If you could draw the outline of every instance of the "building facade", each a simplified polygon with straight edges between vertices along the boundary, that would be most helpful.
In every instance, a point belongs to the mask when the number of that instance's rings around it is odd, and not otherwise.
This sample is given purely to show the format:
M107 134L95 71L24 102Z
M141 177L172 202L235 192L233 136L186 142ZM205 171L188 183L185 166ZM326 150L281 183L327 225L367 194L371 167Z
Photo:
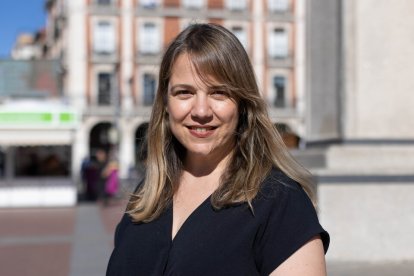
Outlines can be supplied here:
M73 160L72 169L76 178L82 159L93 154L99 147L109 151L115 147L119 157L121 177L125 178L140 159L139 155L143 134L147 126L157 86L157 74L162 54L167 45L179 32L191 23L211 22L223 25L232 31L246 48L255 69L260 90L268 104L272 120L284 130L288 130L291 139L286 140L289 146L297 147L300 139L306 139L305 105L306 97L305 93L306 77L305 28L306 10L305 1L301 0L86 0L54 0L45 2L48 13L46 32L46 58L60 58L64 72L64 87L66 96L72 105L79 110L82 117L72 151Z

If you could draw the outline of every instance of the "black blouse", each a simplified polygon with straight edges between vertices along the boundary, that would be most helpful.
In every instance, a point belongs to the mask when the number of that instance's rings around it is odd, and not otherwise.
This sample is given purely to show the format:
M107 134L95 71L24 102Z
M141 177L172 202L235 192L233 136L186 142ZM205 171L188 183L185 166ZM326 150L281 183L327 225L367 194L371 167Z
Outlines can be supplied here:
M172 241L172 205L160 217L149 223L133 223L128 215L124 215L116 230L115 237L115 246L107 267L107 276L126 275L268 275L297 250L314 236L320 234L326 252L329 245L329 235L320 225L314 208L308 197L300 186L281 172L273 169L271 173L265 180L258 195L252 202L254 213L249 209L247 204L241 204L216 211L212 207L209 198L193 211L181 227Z

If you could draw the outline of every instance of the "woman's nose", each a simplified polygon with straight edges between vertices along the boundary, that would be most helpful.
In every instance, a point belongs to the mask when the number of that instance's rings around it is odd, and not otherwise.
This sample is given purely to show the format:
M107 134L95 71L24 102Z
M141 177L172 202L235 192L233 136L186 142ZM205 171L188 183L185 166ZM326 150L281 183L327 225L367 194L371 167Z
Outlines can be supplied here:
M191 114L193 117L200 118L209 118L211 117L213 113L210 104L208 100L208 96L203 93L204 94L197 94L193 105Z

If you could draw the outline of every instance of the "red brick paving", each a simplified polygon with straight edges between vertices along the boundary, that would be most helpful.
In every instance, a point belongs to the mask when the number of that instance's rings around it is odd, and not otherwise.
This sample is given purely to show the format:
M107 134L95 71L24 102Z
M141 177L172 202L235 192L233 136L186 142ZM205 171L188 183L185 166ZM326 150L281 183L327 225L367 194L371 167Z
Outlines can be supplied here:
M68 276L71 263L72 246L71 242L74 242L74 233L76 220L77 208L48 208L0 209L0 276L35 276L39 275L46 276ZM117 224L121 218L126 206L126 201L122 200L113 200L108 207L99 206L102 225L109 237L113 237L114 232ZM112 242L112 238L107 241Z
M109 235L113 235L115 231L116 227L123 215L124 214L127 202L126 200L119 200L115 201L111 201L106 207L102 206L100 206L100 211L101 219L106 231Z
M36 208L34 209L4 209L0 210L0 237L11 236L37 236L60 235L72 235L74 230L75 212L75 208Z
M36 245L2 246L0 246L0 275L5 276L33 276L42 275L65 276L69 275L70 261L71 245L67 243L62 244Z

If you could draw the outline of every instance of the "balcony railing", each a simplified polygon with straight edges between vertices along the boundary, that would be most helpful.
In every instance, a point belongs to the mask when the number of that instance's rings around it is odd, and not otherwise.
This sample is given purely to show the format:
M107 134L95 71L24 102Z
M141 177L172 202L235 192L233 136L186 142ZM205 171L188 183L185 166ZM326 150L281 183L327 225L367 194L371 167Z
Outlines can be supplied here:
M177 17L184 18L188 17L195 18L226 18L236 20L249 20L251 16L251 12L247 9L241 10L230 10L225 8L217 9L208 9L207 7L203 7L199 9L190 9L184 6L168 7L158 6L152 9L145 8L139 5L138 4L136 11L136 16L143 17ZM191 12L191 16L189 16L189 12Z
M120 10L118 4L113 1L107 4L99 4L98 2L94 1L90 4L89 8L89 12L92 14L100 14L104 15L113 14L119 14L120 12Z
M118 52L110 53L100 52L92 51L90 58L90 61L94 63L115 63L119 62L119 57Z
M294 65L292 56L276 58L277 57L271 57L269 56L267 60L267 64L269 67L276 68L292 68Z

